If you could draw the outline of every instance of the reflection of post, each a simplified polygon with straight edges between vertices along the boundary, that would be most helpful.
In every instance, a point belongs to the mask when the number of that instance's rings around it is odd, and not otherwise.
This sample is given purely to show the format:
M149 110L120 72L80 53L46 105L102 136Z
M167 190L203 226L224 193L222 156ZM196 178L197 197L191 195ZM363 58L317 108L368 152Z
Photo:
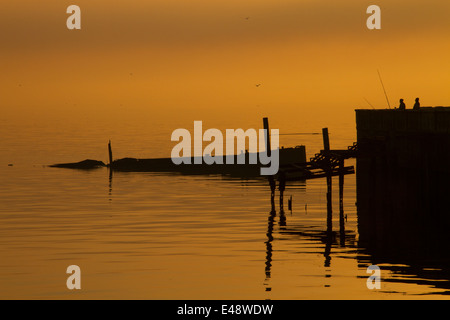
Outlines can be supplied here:
M272 254L273 249L272 248L273 234L272 236L273 231L274 221L276 215L276 211L273 206L272 209L269 215L268 222L268 229L266 234L267 236L267 241L265 242L266 246L266 252L265 273L266 277L265 280L267 281L271 278ZM271 287L266 287L266 291L271 291ZM269 286L268 285L267 282L265 285Z
M280 212L279 220L279 224L281 227L285 227L286 225L286 217L285 213L283 209L281 209Z
M283 201L284 203L283 195L285 190L286 180L285 172L281 171L278 178L279 182L280 200L280 210L283 211Z
M344 211L343 199L344 187L344 160L340 158L339 167L339 211L340 233L340 242L341 246L345 246L345 232Z
M286 226L286 218L284 210L284 198L283 200L286 182L286 178L285 173L284 171L281 171L279 176L279 180L280 200L280 218L279 225L282 226Z
M111 195L112 197L112 187L113 173L111 169L109 169L109 201L112 201Z
M270 187L271 189L271 205L272 211L275 211L275 194L276 184L275 180L273 176L269 176L268 178Z
M288 200L288 210L290 210L292 216L292 194Z

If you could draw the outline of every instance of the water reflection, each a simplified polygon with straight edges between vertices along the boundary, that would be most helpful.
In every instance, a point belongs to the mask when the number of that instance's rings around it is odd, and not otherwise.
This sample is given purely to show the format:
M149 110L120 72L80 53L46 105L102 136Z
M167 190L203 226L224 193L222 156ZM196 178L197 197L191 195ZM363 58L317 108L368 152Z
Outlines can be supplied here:
M293 242L298 242L305 239L323 246L322 252L324 259L323 265L326 269L325 278L331 277L330 271L332 252L333 247L346 248L346 240L352 244L348 248L355 248L356 236L355 232L345 232L345 222L344 218L340 219L339 238L339 243L337 242L338 236L336 231L333 231L333 223L332 204L327 205L326 222L326 229L322 230L306 225L297 225L293 224L288 226L286 214L284 208L284 192L286 188L285 182L280 178L278 187L279 195L279 209L278 213L279 223L278 221L280 235ZM269 177L269 183L271 191L270 199L271 207L268 217L266 240L265 281L264 283L266 291L271 291L272 289L269 283L271 276L274 247L273 249L275 220L277 217L277 213L275 201L275 196L276 184L274 180ZM292 215L292 196L290 196L288 204ZM327 199L331 202L331 194L327 194ZM343 204L340 210L341 215L343 218ZM307 204L305 204L305 217L307 213ZM329 285L325 285L327 288Z
M276 213L274 201L274 197L272 194L271 199L272 205L272 209L269 214L268 221L268 226L266 236L267 234L267 241L265 242L266 248L265 274L265 280L264 284L266 287L266 291L271 291L271 287L269 285L269 280L271 277L272 258L272 254L273 250L272 243L274 239L273 236L274 222L276 215Z
M273 286L272 279L274 261L277 261L277 252L274 245L275 239L279 236L284 241L283 246L289 243L294 246L306 240L314 245L315 251L303 250L301 254L319 254L323 257L322 264L326 278L331 278L332 274L333 259L341 258L356 259L359 270L364 270L370 265L374 264L380 266L382 273L382 283L391 284L387 289L382 289L379 293L397 293L411 295L416 291L420 294L438 294L445 295L450 293L450 258L446 255L450 247L450 241L446 241L446 237L443 233L438 236L426 228L416 229L415 237L407 236L411 231L405 232L395 224L390 225L386 223L384 233L391 232L396 235L378 238L376 242L368 242L367 226L360 226L364 219L358 221L360 229L356 232L352 227L346 229L347 217L344 211L343 197L339 196L339 213L333 217L332 205L327 205L322 214L323 220L323 227L316 224L310 224L307 218L308 212L307 203L296 204L305 209L292 216L292 197L288 198L291 215L287 216L284 207L284 193L286 189L283 184L277 186L275 181L269 179L270 193L270 209L267 216L267 224L265 241L264 284L265 291L272 291ZM229 179L229 181L239 182L240 187L247 187L255 183L248 181ZM112 175L110 172L108 193L110 201L112 198ZM415 291L404 286L417 285ZM322 194L323 197L332 200L329 195ZM256 185L260 186L265 184L259 181ZM300 216L304 215L305 221ZM355 278L360 277L355 273ZM376 225L372 228L380 228Z
M359 200L364 198L359 197L357 210L358 228L346 230L347 216L344 211L343 195L339 194L339 203L338 223L333 224L333 215L331 193L327 193L327 208L323 215L324 227L309 224L306 218L302 224L295 223L289 223L284 210L283 201L283 185L280 190L279 227L278 234L285 240L295 243L300 243L305 240L315 244L323 256L323 265L326 277L331 277L332 257L344 256L357 261L359 269L364 273L369 265L378 265L382 272L382 287L378 294L425 295L445 296L450 294L450 258L447 254L450 250L450 234L447 227L450 224L436 225L437 221L428 221L424 223L399 222L395 215L400 213L390 212L391 218L377 221L366 219L371 214L380 217L380 210L389 211L390 202L388 198L382 199L372 199L372 205L367 205ZM276 261L274 255L274 225L277 214L275 202L275 189L271 182L271 208L268 219L266 246L265 277L266 291L272 290L268 283L271 277L272 262ZM418 213L414 211L416 215L408 218L417 220ZM307 213L307 205L305 204L305 218ZM338 230L333 230L333 226L338 226ZM366 277L355 275L356 278ZM365 281L360 282L365 286Z
M108 196L109 196L108 200L111 201L112 201L112 191L113 175L113 169L112 171L109 167L108 169L109 177L109 183Z
M388 283L415 285L420 285L423 289L416 294L441 294L446 295L450 294L450 257L448 253L450 249L450 243L445 239L446 235L436 236L437 230L428 230L417 226L417 233L411 234L402 228L394 230L392 226L386 225L385 232L395 232L395 236L389 237L377 237L376 241L368 242L365 232L365 228L360 228L361 236L363 240L359 242L358 255L357 257L359 265L365 267L372 264L380 266L384 276L381 281ZM399 289L397 292L402 292L408 294L412 294L406 290ZM436 292L436 288L444 291L442 292Z
M380 164L372 159L361 159L359 163L358 178L360 182L357 189L358 203L357 209L358 215L358 227L360 238L358 260L360 264L378 264L389 275L383 281L399 284L413 284L429 287L430 292L437 288L445 290L439 294L449 294L450 284L450 242L448 204L441 195L447 193L448 188L446 184L426 184L430 190L424 191L424 177L429 178L430 174L425 170L410 172L406 170L392 169L386 161ZM390 192L393 188L397 192Z
M271 287L269 285L269 280L271 277L272 257L273 251L272 243L274 239L273 237L274 223L276 217L275 194L276 186L276 182L273 176L269 176L268 179L269 184L271 193L270 194L271 209L269 213L268 220L268 224L266 236L267 236L267 241L265 241L266 247L265 275L265 280L264 284L266 287L265 291L271 291ZM283 193L281 190L285 191L282 186L279 190L280 190L280 224L281 226L283 220L285 225L285 218L283 219L281 217L284 216L283 207Z

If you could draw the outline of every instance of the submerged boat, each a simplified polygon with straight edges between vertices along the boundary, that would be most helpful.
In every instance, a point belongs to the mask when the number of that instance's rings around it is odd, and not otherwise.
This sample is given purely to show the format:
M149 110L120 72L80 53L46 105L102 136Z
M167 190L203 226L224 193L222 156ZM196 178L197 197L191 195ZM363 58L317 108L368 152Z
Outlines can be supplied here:
M107 165L101 161L93 160L85 160L78 162L57 164L51 165L51 167L80 169L93 169L101 167L109 167L115 171L140 172L176 172L186 174L197 174L201 175L208 174L220 174L238 177L256 177L261 176L261 168L270 166L270 163L265 165L260 162L261 155L257 153L250 153L246 152L238 155L226 156L222 156L222 164L215 163L209 164L205 163L205 158L200 157L180 158L176 159L183 163L175 164L171 158L158 158L142 159L129 157L115 160ZM279 166L281 167L297 163L306 163L306 153L305 146L301 145L300 146L278 149L279 153ZM252 158L258 159L255 164L249 163Z
M110 166L113 170L122 171L138 171L161 172L178 172L188 174L222 174L234 176L249 177L261 176L261 168L270 166L270 164L264 165L258 160L261 159L260 154L256 153L252 154L247 152L239 155L229 156L221 156L222 159L221 164L215 163L209 164L205 163L205 158L200 157L180 158L176 159L184 162L176 165L171 158L142 159L128 158L119 159L112 162ZM296 146L298 147L283 148L279 149L279 166L283 166L292 163L306 163L306 157L305 146ZM253 158L257 159L256 163L252 164L249 160Z

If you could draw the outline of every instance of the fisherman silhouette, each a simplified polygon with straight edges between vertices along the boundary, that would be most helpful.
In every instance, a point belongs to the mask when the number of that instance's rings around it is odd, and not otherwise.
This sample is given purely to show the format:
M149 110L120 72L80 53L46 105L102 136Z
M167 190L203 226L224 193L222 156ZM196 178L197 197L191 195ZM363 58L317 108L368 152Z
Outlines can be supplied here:
M420 110L420 105L419 98L417 98L415 99L415 103L413 109L414 110Z
M400 99L399 111L400 110L405 110L406 108L405 104L403 99Z

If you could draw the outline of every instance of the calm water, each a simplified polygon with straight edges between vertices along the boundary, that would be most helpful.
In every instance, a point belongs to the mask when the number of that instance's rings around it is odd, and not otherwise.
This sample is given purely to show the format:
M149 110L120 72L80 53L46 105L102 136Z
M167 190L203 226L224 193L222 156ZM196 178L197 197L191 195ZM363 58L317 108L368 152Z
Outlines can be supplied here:
M113 140L113 151L116 158L128 156L147 157L168 156L171 148L170 134L175 128L192 125L194 119L161 125L158 121L137 119L110 121L80 117L32 120L2 119L0 123L0 175L0 299L307 299L408 299L445 298L449 282L440 269L422 269L404 264L380 264L382 281L380 290L369 290L366 285L371 257L358 247L355 174L345 177L344 211L347 216L344 238L339 232L337 193L337 180L334 180L333 238L326 237L326 187L324 179L289 183L285 195L285 212L280 214L278 196L276 217L271 216L270 191L266 181L230 179L219 176L188 176L146 173L114 173L111 179L106 168L90 171L51 168L44 166L53 163L78 161L88 158L107 161L106 147L108 139ZM328 123L332 148L344 148L355 141L354 118ZM321 149L321 135L296 136L283 136L281 143L287 145L305 144L309 157ZM82 290L71 291L66 288L66 268L73 264L80 266ZM324 124L311 122L302 124L285 122L280 128L282 132L320 132ZM218 123L211 120L205 127L234 128L262 127L259 119L231 126L232 119ZM293 196L293 211L287 210L287 199Z

